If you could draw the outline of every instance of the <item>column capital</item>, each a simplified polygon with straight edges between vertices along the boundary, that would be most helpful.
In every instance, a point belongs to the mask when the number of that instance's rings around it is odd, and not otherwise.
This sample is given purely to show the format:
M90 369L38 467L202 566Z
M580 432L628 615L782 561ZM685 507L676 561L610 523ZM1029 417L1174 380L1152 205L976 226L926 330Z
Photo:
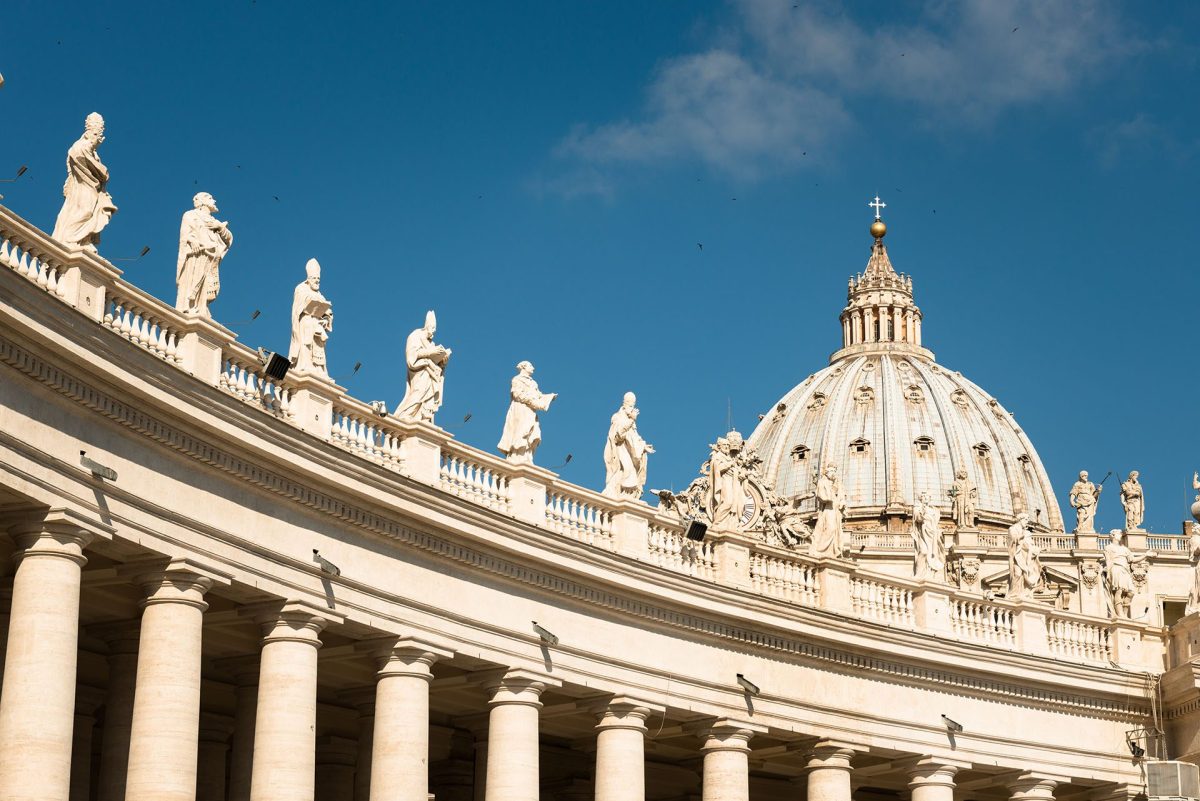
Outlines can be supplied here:
M967 761L926 755L917 758L904 766L909 777L909 787L926 786L941 786L953 788L955 775L961 770L970 769L971 763Z
M496 670L486 671L478 675L479 682L489 694L489 705L493 707L506 704L527 705L541 707L540 696L546 689L561 686L562 682L549 674L522 668L502 668Z
M729 718L718 718L698 731L699 736L705 740L702 750L707 753L717 751L749 751L749 742L755 734L767 733L768 728L763 725L747 721Z
M1060 784L1070 782L1068 777L1024 772L1009 780L1006 785L1010 792L1010 801L1053 801L1055 788Z
M140 603L141 607L162 603L181 603L205 610L208 606L203 597L210 588L216 585L230 586L232 578L231 574L188 558L153 557L124 564L117 568L117 575L130 580L141 588L145 596Z
M318 649L322 645L318 635L330 624L342 622L346 617L342 613L301 600L269 601L240 608L239 613L249 617L261 626L264 644L276 641L289 641L306 643Z
M595 728L599 730L620 729L628 729L646 733L645 721L652 715L665 714L665 706L626 695L618 694L592 705L589 710L597 717L598 723Z
M838 740L827 739L818 741L809 748L806 754L807 762L806 766L810 771L816 769L830 769L850 771L852 758L866 749L861 746Z
M82 565L87 562L81 551L96 540L111 540L115 529L72 509L62 508L53 508L46 511L33 513L10 521L8 530L19 550L13 557L15 563L26 557L65 557Z
M432 674L430 668L436 661L453 657L455 651L446 645L438 644L415 637L390 637L364 641L357 644L356 649L368 652L375 658L378 666L378 677L393 676L407 676L432 681Z

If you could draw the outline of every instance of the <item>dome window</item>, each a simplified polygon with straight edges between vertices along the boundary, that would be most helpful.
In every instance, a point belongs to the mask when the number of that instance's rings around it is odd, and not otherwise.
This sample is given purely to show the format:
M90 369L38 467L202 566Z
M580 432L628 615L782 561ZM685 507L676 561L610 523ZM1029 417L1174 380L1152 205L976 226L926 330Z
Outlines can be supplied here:
M863 405L870 404L874 399L874 390L869 386L862 386L857 389L855 396L856 403Z
M1032 474L1032 460L1028 453L1023 453L1017 457L1018 461L1025 473Z
M990 458L991 447L987 443L981 442L972 447L979 459L986 459Z
M934 441L930 436L923 435L914 440L914 445L918 452L930 452L934 451Z
M857 438L851 442L849 446L851 453L868 453L870 450L870 442L863 438Z
M907 387L905 394L907 400L915 404L920 404L924 402L924 393L919 385L914 384Z
M809 448L802 444L793 448L791 452L792 458L794 463L798 463L807 460L809 453Z

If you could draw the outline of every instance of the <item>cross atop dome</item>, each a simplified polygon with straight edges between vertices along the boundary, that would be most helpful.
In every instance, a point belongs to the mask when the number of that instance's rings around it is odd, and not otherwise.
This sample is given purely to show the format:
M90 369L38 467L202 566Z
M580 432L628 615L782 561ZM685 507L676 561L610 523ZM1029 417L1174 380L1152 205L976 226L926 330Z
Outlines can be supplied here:
M873 202L866 204L875 209L875 220L881 220L881 210L886 207L887 204L881 201L879 196L876 195Z

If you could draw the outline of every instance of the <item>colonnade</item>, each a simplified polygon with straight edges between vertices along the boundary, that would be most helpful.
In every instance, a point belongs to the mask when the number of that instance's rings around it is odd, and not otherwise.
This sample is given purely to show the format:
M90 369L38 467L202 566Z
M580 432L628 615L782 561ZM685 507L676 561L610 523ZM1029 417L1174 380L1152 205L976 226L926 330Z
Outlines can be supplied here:
M243 607L237 612L260 627L261 649L257 657L231 664L237 677L237 715L230 719L201 711L201 639L208 592L231 583L228 574L190 559L164 559L128 563L117 570L142 592L140 624L115 624L100 631L109 646L110 681L104 698L77 698L76 675L82 569L87 546L105 531L57 512L11 531L17 547L0 704L0 798L56 801L306 801L322 798L362 801L427 801L429 788L431 666L456 655L450 646L405 635L361 641L354 647L376 661L375 690L354 700L362 713L358 741L317 743L317 655L325 629L343 622L339 612L303 601L283 600ZM484 801L540 801L540 714L542 693L561 684L547 672L504 667L471 676L487 692L486 739L476 761L476 797ZM648 699L618 694L589 708L595 719L595 801L645 801L647 719L666 710ZM699 727L703 801L749 801L751 742L767 728L750 720L721 717ZM860 749L849 743L824 740L800 744L807 755L806 801L851 801L852 762ZM954 801L956 762L916 757L908 770L912 801ZM1009 782L1011 801L1053 801L1054 779L1024 774ZM89 766L78 756L90 752L91 716L102 701L106 706L96 784L88 788ZM317 764L318 744L329 757Z

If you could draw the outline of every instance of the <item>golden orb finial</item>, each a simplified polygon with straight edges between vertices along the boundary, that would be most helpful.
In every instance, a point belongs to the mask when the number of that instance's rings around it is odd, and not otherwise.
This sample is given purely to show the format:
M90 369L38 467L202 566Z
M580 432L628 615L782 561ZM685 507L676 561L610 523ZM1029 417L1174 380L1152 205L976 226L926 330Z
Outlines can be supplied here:
M886 224L880 219L876 219L872 224L870 228L871 235L877 240L882 238L886 235L887 229Z

